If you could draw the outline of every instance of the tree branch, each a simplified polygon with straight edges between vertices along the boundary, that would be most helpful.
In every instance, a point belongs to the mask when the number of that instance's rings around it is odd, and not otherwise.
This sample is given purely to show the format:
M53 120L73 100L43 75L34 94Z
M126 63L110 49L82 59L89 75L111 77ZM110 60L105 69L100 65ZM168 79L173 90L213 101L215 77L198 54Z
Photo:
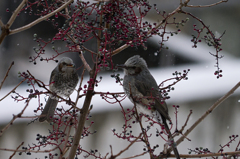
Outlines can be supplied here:
M15 115L13 115L13 117L11 121L0 131L0 138L3 134L5 130L6 131L13 123L17 118L21 117L21 116L24 112L28 106L31 99L29 99L27 103L23 109L19 114Z
M220 1L212 4L206 5L186 5L186 7L199 8L211 7L222 3L224 2L228 2L228 0L222 0Z
M55 147L51 149L43 150L39 151L41 150L28 150L22 149L20 150L18 149L19 150L15 149L1 148L0 149L1 150L5 151L18 152L26 152L41 153L48 153L53 151L59 148L58 146Z
M79 52L79 57L80 57L83 63L85 68L86 68L88 72L92 72L90 71L92 70L86 61L83 55L82 51Z
M114 155L112 154L110 158L110 159L115 158L119 156L124 152L130 148L142 135L142 133L140 133L138 137L131 142L125 149L121 150L118 154Z
M151 34L152 31L160 27L162 27L160 26L168 20L166 19L168 19L174 15L175 13L179 12L182 8L183 7L185 6L185 3L180 3L180 5L173 11L166 16L168 17L166 17L156 25L157 26L153 28L149 31L148 31L147 35ZM120 47L116 49L112 52L110 53L112 56L117 54L130 46L128 45L132 43L132 41L131 41L129 42L127 43L129 44L125 44ZM188 3L190 0L185 1Z
M63 9L65 8L75 0L69 0L69 1L65 3L60 7L52 12L44 16L39 18L32 22L24 26L10 31L9 35L17 33L28 29L41 22L47 19L55 14L59 12Z
M183 158L196 158L207 157L222 156L227 155L231 156L233 155L240 154L240 151L232 151L234 152L229 152L215 153L201 154L181 154L180 157ZM175 155L172 154L168 157L175 158Z
M23 7L27 4L28 0L23 0L20 4L14 11L12 15L6 25L8 29L11 27L17 16Z
M21 85L26 79L27 78L24 79L16 86L7 94L2 98L0 100L1 101L4 99L10 94L14 91L15 91L17 87Z
M16 149L13 153L9 158L10 159L12 159L14 155L15 155L17 151L24 143L23 141Z
M76 154L77 149L80 142L81 136L83 132L83 129L85 124L86 118L88 114L89 107L93 96L94 86L94 82L96 78L95 72L96 70L97 65L95 63L93 70L90 71L90 79L93 79L93 83L89 82L88 89L83 106L80 113L77 129L75 133L73 141L72 146L69 153L68 159L74 159L74 158Z
M231 90L218 100L200 117L191 127L187 130L186 131L183 135L183 136L179 138L176 142L177 145L179 145L186 137L198 124L202 121L215 109L224 101L232 94L233 94L236 89L240 86L240 82L238 82ZM171 147L167 150L171 152L172 150L172 148Z
M0 17L0 26L1 28L4 27L4 23L2 21Z
M0 91L2 87L4 82L6 79L11 68L14 64L14 61L13 61L7 71L3 80L0 85Z

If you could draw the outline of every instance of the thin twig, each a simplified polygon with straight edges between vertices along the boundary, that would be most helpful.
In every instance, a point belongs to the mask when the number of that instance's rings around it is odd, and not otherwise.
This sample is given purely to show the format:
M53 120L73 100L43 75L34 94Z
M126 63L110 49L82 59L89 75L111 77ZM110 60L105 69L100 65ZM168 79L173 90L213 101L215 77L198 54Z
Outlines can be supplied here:
M87 70L89 72L92 70L86 61L83 55L82 51L79 52L79 57L80 57L84 65L84 66Z
M230 155L230 156L233 155L240 154L240 151L234 151L232 152L228 152L214 153L200 154L181 154L180 157L183 158L194 158L209 157L219 156ZM174 158L175 158L175 155L171 154L170 153L169 157Z
M108 92L94 92L94 94L106 94L110 95L121 94L126 94L123 92L110 92L112 93Z
M85 68L86 68L89 73L91 70L92 70L86 61L83 55L83 51L82 53L81 48L76 42L75 38L72 38L69 34L65 34L72 40L73 43L77 44L77 50L79 51L79 56L83 63L84 67ZM91 51L90 49L89 51Z
M11 121L0 131L0 138L6 130L12 125L13 125L13 123L17 118L21 117L24 112L28 106L31 99L29 99L27 103L20 113L16 115L13 115L13 117Z
M183 141L184 141L185 137L202 121L216 108L224 101L232 94L233 94L236 89L240 86L240 82L238 82L233 88L222 97L213 104L199 119L187 130L186 131L183 135L183 136L179 138L176 142L177 146L178 145ZM172 150L171 146L168 150L170 153Z
M211 7L222 3L224 2L228 2L228 0L222 0L220 1L212 4L206 5L186 5L186 7L199 8Z
M67 16L67 18L70 18L69 13L69 11L67 7L65 8L65 12ZM67 1L68 0L64 0L65 4Z
M15 20L17 16L23 7L27 4L28 0L23 0L13 13L6 25L8 29L9 28L10 28L13 23Z
M15 91L17 87L21 85L26 79L27 78L24 79L16 86L7 94L2 98L0 100L1 101L4 99L14 91Z
M98 54L89 49L83 46L81 46L83 49L93 54L97 55Z
M93 1L104 2L109 2L111 0L95 0Z
M64 145L62 151L63 149L63 154L62 152L61 157L64 156L69 149L69 147L67 147L68 139L69 138L72 127L72 124L71 126L70 124L69 129L67 133Z
M6 79L10 70L14 64L14 61L13 61L7 71L3 80L0 85L0 91L2 87L4 82Z
M236 151L240 150L238 148L240 144L240 139L236 147L235 151Z
M121 150L118 154L114 155L113 155L109 158L115 158L119 156L124 152L130 148L142 135L144 133L140 133L138 137L131 142L125 149ZM112 151L111 150L111 152L112 152Z
M128 44L125 44L118 48L114 50L111 54L113 56L119 53L129 47L129 45L127 45L132 43L132 41L131 41L129 42L128 43Z
M120 159L130 159L139 157L144 155L149 152L146 151L140 154L135 155L130 157L122 158Z
M161 25L165 23L168 19L176 13L180 11L185 4L181 3L180 4L175 10L168 14L168 16L166 17L157 24L156 27L155 27L148 31L147 35L151 34L152 31L156 29L161 27ZM129 42L128 43L128 44L125 44L120 47L116 49L112 52L111 53L112 56L117 54L130 46L129 44L130 44L133 42L131 41Z
M109 153L105 153L107 154L102 158L105 159L106 159Z
M53 151L59 148L58 146L51 149L43 150L39 151L41 150L27 150L23 149L19 150L13 149L4 148L0 148L0 150L7 151L16 152L14 151L19 152L25 152L40 153L48 153Z
M111 146L110 144L111 156L113 156L112 144Z
M181 133L182 133L185 127L186 127L190 117L192 113L192 110L190 110L190 112L188 116L187 117L186 121L182 127L179 131Z
M17 147L16 151L12 152L14 153L9 157L9 159L13 159L12 158L16 153L19 148L25 143L23 142Z
M89 83L88 88L88 89L83 106L81 110L78 122L77 129L75 132L74 138L73 141L69 154L68 159L74 159L78 146L80 142L81 136L83 132L83 130L88 112L93 95L94 87L94 83ZM96 78L95 72L96 74L96 70L97 66L95 63L93 70L90 71L90 79L93 79L94 82ZM99 58L97 57L96 57L97 59Z
M69 1L63 4L62 6L48 14L39 18L32 22L24 26L10 31L10 35L13 34L26 30L43 21L54 15L59 12L63 9L65 8L75 0L69 0Z
M0 19L0 27L4 27L4 22L3 24L1 17Z
M81 75L81 78L78 90L77 91L77 97L75 103L75 105L77 105L77 101L78 102L81 89L84 75L86 68L85 70L85 66Z

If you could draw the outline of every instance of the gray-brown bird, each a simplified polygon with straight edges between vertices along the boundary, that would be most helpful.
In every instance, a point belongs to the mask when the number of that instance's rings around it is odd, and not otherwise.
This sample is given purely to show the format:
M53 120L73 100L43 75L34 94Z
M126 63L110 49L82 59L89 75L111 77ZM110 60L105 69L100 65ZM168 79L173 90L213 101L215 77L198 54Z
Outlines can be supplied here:
M162 97L159 91L158 85L157 84L154 78L149 71L146 63L145 60L138 55L135 55L127 60L124 65L120 65L117 67L122 67L124 70L124 75L123 86L124 90L131 102L135 103L137 108L138 113L148 114L146 115L152 116L158 119L158 121L163 123L165 129L173 143L171 145L173 149L175 155L177 159L180 159L178 151L174 143L174 141L171 133L167 124L166 120L167 120L171 121L168 113L168 108L165 102L166 101L162 101Z
M72 60L73 59L71 59L67 57L63 57L55 68L51 73L50 79L49 82L50 86L49 87L50 91L54 94L50 94L50 95L44 108L41 115L42 117L39 118L39 121L42 122L46 121L51 122L53 119L54 113L58 103L58 99L57 95L61 97L66 97L68 98L73 92L78 82L79 78L74 64Z

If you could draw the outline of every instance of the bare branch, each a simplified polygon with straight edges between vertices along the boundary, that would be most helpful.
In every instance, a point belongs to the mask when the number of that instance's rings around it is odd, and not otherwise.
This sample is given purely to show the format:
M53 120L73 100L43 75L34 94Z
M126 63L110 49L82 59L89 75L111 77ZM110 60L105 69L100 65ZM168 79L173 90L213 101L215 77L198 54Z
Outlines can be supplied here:
M93 54L97 55L98 54L89 49L83 46L81 46L83 49Z
M68 130L67 134L65 138L66 138L65 141L63 148L63 154L62 152L61 157L65 155L69 149L69 147L67 147L68 139L69 138L72 127L72 126L71 124Z
M15 152L14 150L14 153L8 158L11 159L12 159L14 155L15 155L17 150L25 143L23 141L17 148Z
M87 70L89 72L92 70L86 61L83 55L82 51L79 52L79 57L80 57L84 65L84 66Z
M28 0L23 0L13 13L6 25L7 25L7 26L9 29L15 20L17 16L23 7L27 4Z
M95 0L93 1L104 2L109 2L111 0Z
M93 95L94 87L94 83L89 83L88 88L88 89L83 106L80 113L81 113L79 117L77 129L75 133L73 141L69 154L68 159L74 159L76 153L81 137L85 123L88 112ZM96 77L95 73L97 65L95 63L93 70L90 71L90 78L94 80L92 81L95 81Z
M29 99L27 103L20 113L16 115L13 115L13 117L11 121L0 131L0 138L6 130L10 127L17 118L21 117L21 116L24 112L28 106L31 99Z
M27 78L24 79L16 86L7 94L2 98L0 100L1 101L4 99L10 94L14 91L15 91L17 87L21 85L26 79Z
M0 26L1 28L4 27L4 23L2 21L0 17Z
M181 154L180 157L183 158L195 158L208 157L221 156L228 155L226 156L230 155L229 156L233 155L240 154L240 151L232 151L234 152L229 152L215 153L201 154ZM175 158L175 155L171 154L170 153L169 157L174 158Z
M124 45L118 48L111 53L112 55L113 56L119 53L129 47L129 45L125 44ZM130 44L133 42L131 41L128 43Z
M240 86L240 82L238 82L233 88L222 97L213 104L199 119L184 133L183 136L179 138L176 142L177 145L179 145L192 130L202 121L216 108L224 101L232 94L233 94L236 89ZM171 152L172 150L172 148L171 147L167 150Z
M24 26L10 31L10 35L13 34L26 30L43 21L47 19L55 14L59 12L63 9L65 8L75 0L69 0L69 1L65 3L60 7L52 12L44 16L39 18L32 22Z
M77 91L77 97L75 103L76 106L79 99L80 92L82 85L84 75L86 67L85 69L85 66L81 75L81 78L78 90Z
M139 134L139 136L131 142L125 149L121 150L118 154L115 155L112 155L110 158L115 158L121 155L124 152L127 150L142 136L142 133ZM112 149L111 149L112 150ZM112 151L111 152L112 152Z
M82 61L84 65L84 69L85 67L89 73L91 70L92 70L86 61L83 55L83 52L82 52L80 47L76 42L75 38L72 38L69 34L65 34L72 40L73 43L77 44L77 49L79 52L79 56ZM87 50L91 52L93 51L89 50ZM84 49L88 49L86 48L84 47Z
M143 153L129 157L123 159L130 159L139 157L144 155L149 152L143 152Z
M2 32L1 31L0 40L0 44L1 44L3 40L4 40L6 36L10 34L10 30L9 30L11 26L15 20L21 9L25 6L28 1L29 0L23 0L13 13L6 25L4 25L4 24L0 19L0 24Z
M126 94L123 92L110 92L112 93L108 92L94 92L94 94L112 94L110 95L119 94Z
M211 7L225 2L228 2L228 0L222 0L220 1L212 4L206 5L186 5L186 7L199 8Z
M13 61L7 71L3 80L0 85L0 91L2 87L4 82L6 79L11 68L14 64L14 61Z
M168 16L161 21L155 26L157 27L152 28L149 32L148 30L148 35L151 34L152 31L160 27L161 27L161 25L165 23L167 20L168 19L181 10L183 6L184 8L185 4L181 3L180 4L175 10L168 14ZM125 44L118 48L112 52L111 53L112 56L117 54L124 50L125 49L129 47L129 44L133 43L132 42L131 40L129 43L128 41L128 44ZM187 0L187 4L189 1L191 0Z
M6 151L17 152L26 152L41 153L48 153L55 150L59 148L60 147L53 147L55 148L39 151L41 150L27 150L23 149L19 150L13 149L4 148L0 148L0 150Z
M180 133L183 132L184 128L186 127L190 117L192 113L192 110L190 110L190 112L188 116L187 117L186 121L182 127L179 131Z

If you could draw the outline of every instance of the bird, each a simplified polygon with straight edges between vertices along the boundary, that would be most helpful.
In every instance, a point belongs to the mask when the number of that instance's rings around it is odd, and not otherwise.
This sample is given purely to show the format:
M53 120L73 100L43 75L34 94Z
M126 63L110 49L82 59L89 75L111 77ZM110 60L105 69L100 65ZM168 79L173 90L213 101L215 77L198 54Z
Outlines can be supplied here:
M123 88L125 93L132 103L136 104L137 112L140 113L148 115L158 119L159 122L162 122L167 133L168 133L169 139L173 142L171 145L173 149L175 155L177 159L180 159L178 151L167 123L167 120L171 121L170 117L168 113L168 108L166 102L162 100L162 97L158 86L156 81L149 71L146 61L138 55L135 55L131 57L122 65L118 65L117 67L123 68L124 72L123 84Z
M73 92L79 80L78 74L77 74L75 66L71 58L67 57L63 57L59 62L58 64L51 73L49 83L49 89L51 92L44 108L39 119L39 122L45 122L43 121L52 122L53 120L54 113L58 103L58 99L59 99L57 96L70 98L69 97Z

